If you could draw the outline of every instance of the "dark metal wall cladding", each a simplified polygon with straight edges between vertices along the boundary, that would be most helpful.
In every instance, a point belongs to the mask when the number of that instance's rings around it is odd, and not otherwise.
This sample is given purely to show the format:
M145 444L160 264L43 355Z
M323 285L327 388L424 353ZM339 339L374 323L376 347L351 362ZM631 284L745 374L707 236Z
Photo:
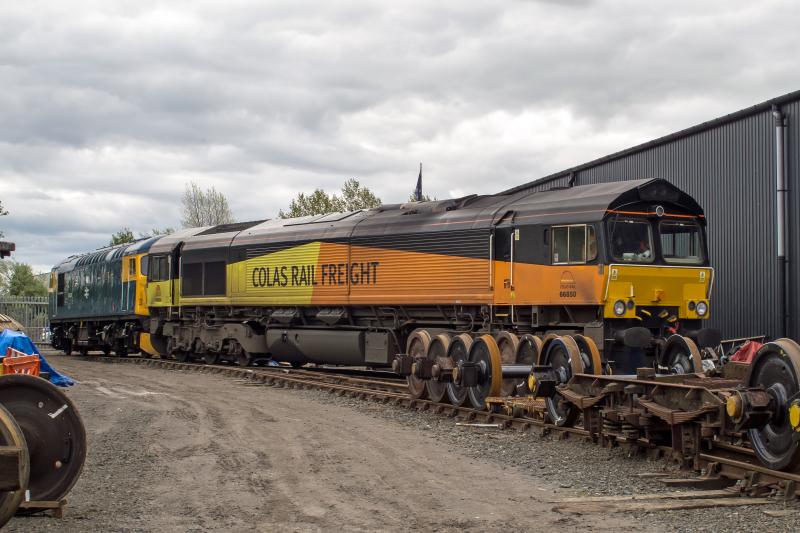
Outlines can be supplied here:
M721 330L725 338L766 334L773 337L781 334L781 318L779 284L779 266L776 255L775 218L776 192L775 129L770 111L762 111L755 114L619 157L613 160L586 165L575 172L575 185L648 177L665 178L696 198L705 210L708 222L710 258L716 272L710 323ZM800 149L800 101L782 104L782 110L789 116L788 145L790 199L789 203L793 282L790 337L800 338L798 323L798 303L800 299L799 269L800 233L797 210L800 205ZM565 175L545 183L533 184L534 189L542 190L568 184L569 176Z
M793 304L790 310L790 335L800 341L800 211L800 159L800 100L783 105L782 110L788 117L787 142L787 177L789 190L788 211L789 215L788 226L791 255L790 262L791 281L788 289L791 295L790 300Z

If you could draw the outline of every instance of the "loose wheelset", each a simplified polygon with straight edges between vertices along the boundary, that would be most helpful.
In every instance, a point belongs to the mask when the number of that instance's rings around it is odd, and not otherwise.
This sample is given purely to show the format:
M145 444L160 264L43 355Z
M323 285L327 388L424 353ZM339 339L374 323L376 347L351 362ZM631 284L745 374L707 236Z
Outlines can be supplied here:
M59 501L71 490L81 473L86 455L87 445L85 429L82 420L73 403L64 393L44 379L26 374L8 374L0 377L0 448L16 449L18 469L11 484L4 478L2 488L10 489L0 495L0 526L16 512L25 493L30 501Z

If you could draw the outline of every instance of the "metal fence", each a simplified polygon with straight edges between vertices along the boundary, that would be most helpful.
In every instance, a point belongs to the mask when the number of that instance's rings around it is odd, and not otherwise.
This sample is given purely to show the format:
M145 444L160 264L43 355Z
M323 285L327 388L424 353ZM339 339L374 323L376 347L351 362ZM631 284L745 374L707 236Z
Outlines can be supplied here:
M49 342L48 297L22 297L0 296L0 314L7 315L21 324L29 337L38 344Z

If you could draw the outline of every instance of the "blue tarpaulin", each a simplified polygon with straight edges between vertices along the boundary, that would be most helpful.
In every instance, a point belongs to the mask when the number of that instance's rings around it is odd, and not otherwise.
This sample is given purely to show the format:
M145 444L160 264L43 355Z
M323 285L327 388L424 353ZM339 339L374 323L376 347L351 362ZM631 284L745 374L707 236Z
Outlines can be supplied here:
M5 329L0 334L0 358L5 357L6 352L9 347L29 355L38 355L40 359L40 371L49 373L51 383L61 387L68 387L75 384L74 380L67 376L58 372L48 364L46 360L28 336L21 332Z

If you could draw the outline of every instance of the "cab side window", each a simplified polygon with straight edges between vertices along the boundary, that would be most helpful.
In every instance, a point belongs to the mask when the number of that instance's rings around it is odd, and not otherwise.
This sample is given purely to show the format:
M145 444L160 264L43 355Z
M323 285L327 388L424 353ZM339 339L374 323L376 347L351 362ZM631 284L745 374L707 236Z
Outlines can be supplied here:
M552 227L552 264L583 264L597 259L597 247L595 230L593 226L584 224L579 225L557 226Z
M554 264L561 263L569 263L569 228L564 226L560 227L554 227L552 231L553 239L553 248L552 261Z
M148 269L148 281L166 281L170 279L168 265L168 256L151 256L149 262ZM143 264L143 269L145 268Z

